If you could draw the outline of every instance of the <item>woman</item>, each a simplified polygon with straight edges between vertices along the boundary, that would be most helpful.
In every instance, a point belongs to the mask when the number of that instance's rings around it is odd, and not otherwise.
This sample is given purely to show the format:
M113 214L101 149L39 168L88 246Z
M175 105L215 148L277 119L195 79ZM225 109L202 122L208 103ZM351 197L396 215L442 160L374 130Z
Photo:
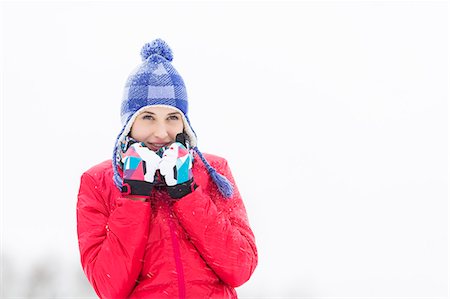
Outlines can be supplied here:
M257 253L254 236L249 226L246 211L226 160L220 157L201 153L197 147L197 138L187 115L188 102L183 80L171 64L173 53L164 41L157 39L143 47L141 54L143 62L128 78L121 109L123 127L116 141L112 159L91 168L82 175L77 206L77 224L81 262L86 275L99 297L104 298L236 298L235 287L240 286L250 278L257 264Z

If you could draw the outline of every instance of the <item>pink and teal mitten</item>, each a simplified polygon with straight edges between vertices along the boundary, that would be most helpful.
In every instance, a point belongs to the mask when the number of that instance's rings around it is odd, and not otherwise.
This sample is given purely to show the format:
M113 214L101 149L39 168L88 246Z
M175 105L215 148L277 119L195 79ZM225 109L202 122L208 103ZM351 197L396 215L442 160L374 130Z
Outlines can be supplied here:
M123 172L123 181L122 194L148 197L150 194L154 185L155 179L155 174L161 160L161 158L153 151L148 148L141 142L136 142L129 146L125 153L122 154Z
M181 142L175 142L166 149L163 154L159 166L159 170L164 179L167 186L167 190L170 196L175 199L178 199L190 193L198 187L194 182L192 171L192 164L193 160L192 151L188 150Z

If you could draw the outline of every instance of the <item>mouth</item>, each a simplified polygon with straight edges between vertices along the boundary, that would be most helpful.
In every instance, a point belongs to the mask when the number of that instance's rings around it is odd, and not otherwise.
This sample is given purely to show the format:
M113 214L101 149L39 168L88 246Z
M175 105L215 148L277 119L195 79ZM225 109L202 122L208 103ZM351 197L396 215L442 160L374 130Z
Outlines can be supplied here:
M147 147L149 148L153 151L157 151L161 148L165 147L169 145L169 143L147 143Z

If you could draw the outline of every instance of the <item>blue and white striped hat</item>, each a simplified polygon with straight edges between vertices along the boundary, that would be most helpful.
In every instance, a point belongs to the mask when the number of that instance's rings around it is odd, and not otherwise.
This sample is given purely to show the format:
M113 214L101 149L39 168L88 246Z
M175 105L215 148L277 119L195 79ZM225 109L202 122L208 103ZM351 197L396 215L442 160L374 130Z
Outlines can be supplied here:
M189 143L205 165L210 175L218 187L221 193L226 197L231 197L233 190L231 183L211 166L203 156L197 147L197 137L190 123L188 116L188 101L187 94L184 82L182 78L171 64L173 59L173 55L171 50L167 43L160 39L156 39L150 43L145 44L141 51L142 62L129 76L126 82L121 107L121 119L123 127L116 140L113 155L114 182L120 190L122 186L122 179L118 171L118 167L120 167L120 157L121 143L130 132L132 124L137 116L149 106L168 106L179 111L182 116L184 126L184 130L189 139Z

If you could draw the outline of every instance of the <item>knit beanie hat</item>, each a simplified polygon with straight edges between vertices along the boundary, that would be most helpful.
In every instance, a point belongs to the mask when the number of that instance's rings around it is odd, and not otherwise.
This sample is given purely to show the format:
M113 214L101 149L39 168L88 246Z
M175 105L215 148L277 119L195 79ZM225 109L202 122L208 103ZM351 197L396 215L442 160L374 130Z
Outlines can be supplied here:
M150 106L164 106L172 108L176 110L181 114L184 125L184 131L188 138L189 144L202 161L207 169L209 174L217 186L220 192L226 197L230 197L233 193L233 187L227 178L217 172L207 161L197 147L197 137L190 123L188 116L188 101L186 89L183 79L171 64L173 57L172 51L165 41L157 39L144 45L141 51L142 63L132 71L126 82L121 107L121 120L123 126L116 140L114 148L112 161L113 165L114 175L113 179L116 186L120 189L122 188L122 178L118 171L121 164L120 157L121 145L130 132L135 119L142 112Z

